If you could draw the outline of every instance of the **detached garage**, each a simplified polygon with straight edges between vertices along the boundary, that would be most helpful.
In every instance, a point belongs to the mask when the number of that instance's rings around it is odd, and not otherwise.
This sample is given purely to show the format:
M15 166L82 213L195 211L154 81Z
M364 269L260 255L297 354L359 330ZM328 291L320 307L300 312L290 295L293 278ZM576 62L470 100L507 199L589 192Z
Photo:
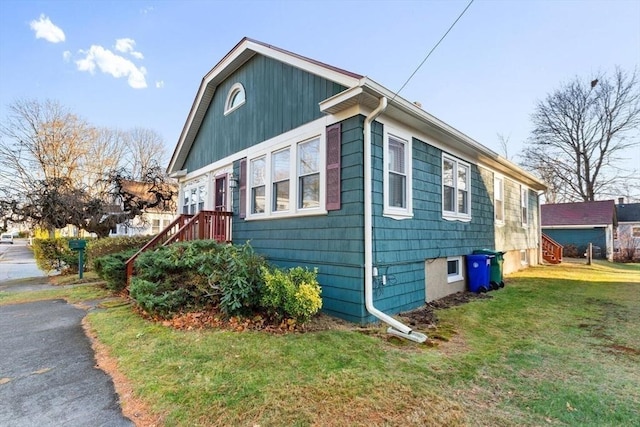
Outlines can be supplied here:
M617 224L615 205L614 200L583 202L556 204L547 204L541 205L541 223L542 232L565 247L565 254L567 246L574 245L577 249L577 253L581 255L585 253L589 243L594 245L594 257L613 260L613 231Z

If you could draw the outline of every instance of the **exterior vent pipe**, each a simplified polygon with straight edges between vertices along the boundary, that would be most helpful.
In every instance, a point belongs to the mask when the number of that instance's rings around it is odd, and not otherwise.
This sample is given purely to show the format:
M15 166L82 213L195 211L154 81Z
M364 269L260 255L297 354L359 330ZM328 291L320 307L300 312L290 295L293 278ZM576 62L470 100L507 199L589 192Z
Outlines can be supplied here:
M365 306L368 312L380 320L389 325L387 332L397 336L421 343L426 341L427 336L421 333L413 331L412 329L388 315L375 308L373 304L373 251L372 208L372 182L371 169L372 165L371 156L371 123L386 109L388 101L386 97L382 97L377 108L370 113L365 119L364 126L364 229L365 263Z

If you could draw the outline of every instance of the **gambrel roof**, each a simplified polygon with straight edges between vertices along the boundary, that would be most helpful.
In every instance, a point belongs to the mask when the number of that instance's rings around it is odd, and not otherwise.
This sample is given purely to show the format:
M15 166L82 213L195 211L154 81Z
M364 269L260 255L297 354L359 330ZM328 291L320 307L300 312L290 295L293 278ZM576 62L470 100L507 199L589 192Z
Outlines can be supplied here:
M541 223L542 227L580 226L600 227L617 224L615 204L613 200L607 200L603 201L579 202L555 204L545 204L541 205Z
M428 113L421 108L365 76L342 69L245 37L220 61L206 74L203 78L167 169L169 174L179 175L204 119L217 87L228 77L255 55L262 55L282 62L341 85L347 89L319 103L319 111L328 114L335 114L354 106L370 111L376 108L381 97L386 97L389 102L385 115L408 125L431 137L446 146L452 146L469 157L507 176L514 178L535 190L542 190L546 188L542 181L478 142Z

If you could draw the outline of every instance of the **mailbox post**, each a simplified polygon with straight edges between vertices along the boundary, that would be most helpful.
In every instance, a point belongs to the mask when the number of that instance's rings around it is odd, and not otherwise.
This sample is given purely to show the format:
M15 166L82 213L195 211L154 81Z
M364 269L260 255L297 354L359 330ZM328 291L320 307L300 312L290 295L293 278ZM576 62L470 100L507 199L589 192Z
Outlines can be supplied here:
M79 278L82 279L83 277L84 253L86 246L86 240L78 239L69 240L69 248L73 251L77 251L79 255L78 267L79 269Z

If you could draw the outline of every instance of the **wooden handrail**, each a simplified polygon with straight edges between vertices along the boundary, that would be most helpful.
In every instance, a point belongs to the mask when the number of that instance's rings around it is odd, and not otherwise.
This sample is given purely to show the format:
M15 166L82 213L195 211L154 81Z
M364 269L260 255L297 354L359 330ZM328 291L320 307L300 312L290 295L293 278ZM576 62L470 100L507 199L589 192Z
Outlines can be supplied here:
M562 262L563 252L563 246L548 236L542 233L542 252L544 260L550 263L557 264Z
M126 261L126 273L127 287L134 271L134 263L136 259L141 253L155 248L159 246L165 246L176 242L206 239L210 239L222 242L231 242L231 221L233 214L232 212L218 211L200 211L194 215L182 214L177 218L159 234L150 241L131 257Z

